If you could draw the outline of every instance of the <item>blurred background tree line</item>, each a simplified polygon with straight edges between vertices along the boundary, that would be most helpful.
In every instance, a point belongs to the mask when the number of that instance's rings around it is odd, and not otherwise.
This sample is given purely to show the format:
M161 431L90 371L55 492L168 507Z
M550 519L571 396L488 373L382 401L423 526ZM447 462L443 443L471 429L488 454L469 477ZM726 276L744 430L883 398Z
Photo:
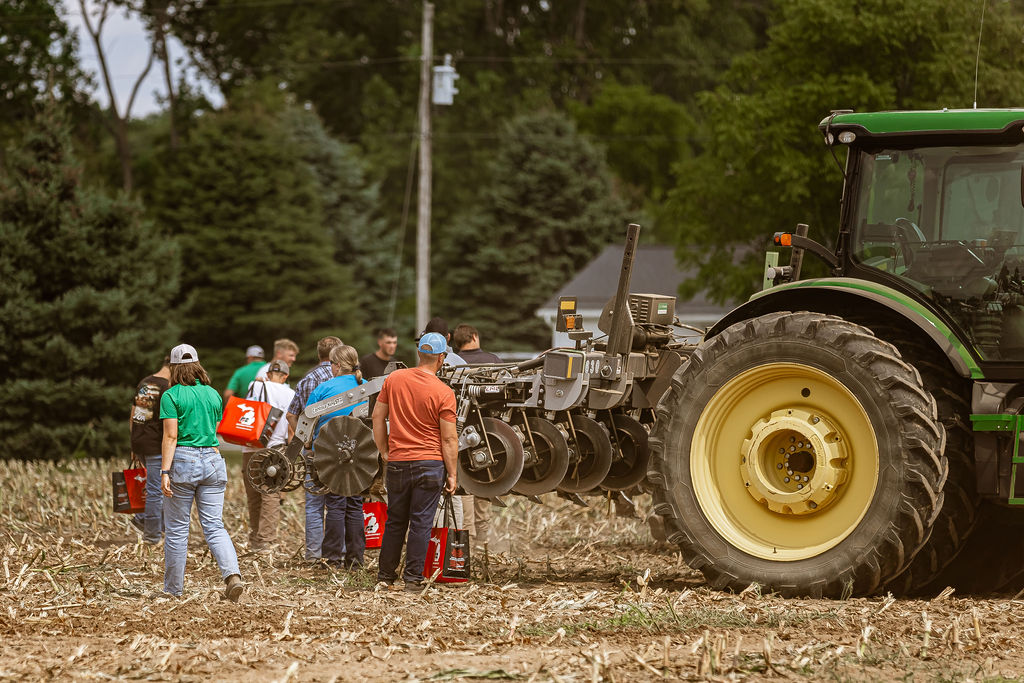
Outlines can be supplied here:
M8 454L125 453L130 391L174 343L195 343L220 390L247 345L287 335L303 347L295 377L315 362L315 340L328 332L369 353L376 327L396 327L408 359L414 334L415 180L422 2L407 0L97 0L9 0L0 5L0 356L0 441ZM974 100L974 68L983 9L977 98L980 106L1021 106L1024 22L1023 0L719 0L439 0L435 5L434 54L450 53L461 76L454 106L433 109L433 308L452 322L472 322L491 350L541 350L550 335L533 311L605 246L621 239L626 221L643 223L646 239L676 245L679 261L697 272L683 296L705 289L721 303L743 298L757 286L767 237L798 222L809 222L814 237L829 244L836 226L842 174L821 143L815 125L831 109L967 107ZM118 66L163 73L162 111L138 119L127 106L99 107L91 95L107 86L111 64L85 74L67 15L85 8L89 19L85 41L102 32L104 13L127 12L143 19L151 45L149 64ZM171 72L167 47L169 36L181 42L191 63L224 100L212 105L197 83Z

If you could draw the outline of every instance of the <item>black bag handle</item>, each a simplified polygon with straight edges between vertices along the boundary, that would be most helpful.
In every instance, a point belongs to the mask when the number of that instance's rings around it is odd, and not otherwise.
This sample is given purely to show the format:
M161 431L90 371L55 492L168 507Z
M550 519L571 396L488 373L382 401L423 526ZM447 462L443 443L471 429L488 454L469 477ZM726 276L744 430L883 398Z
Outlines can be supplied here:
M250 387L245 398L249 399L253 399L265 403L270 403L267 399L267 392L265 384L265 380L254 380L254 383L259 381L261 392L259 398L251 394L253 394L254 387Z
M452 494L445 493L444 508L444 523L446 528L457 529L457 520L455 512L453 498ZM449 514L451 516L451 520L449 523Z

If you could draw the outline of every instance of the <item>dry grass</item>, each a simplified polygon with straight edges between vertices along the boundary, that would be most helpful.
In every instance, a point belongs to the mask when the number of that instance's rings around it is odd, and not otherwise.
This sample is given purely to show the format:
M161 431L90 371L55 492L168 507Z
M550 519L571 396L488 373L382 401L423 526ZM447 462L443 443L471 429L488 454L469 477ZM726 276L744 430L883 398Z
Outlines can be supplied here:
M109 464L83 460L65 465L0 462L0 679L353 680L506 680L563 681L796 679L861 680L901 679L908 675L929 680L1000 680L1024 673L1018 601L941 599L929 602L904 602L885 598L838 601L784 600L750 590L734 595L709 591L674 551L654 548L641 521L611 516L606 504L582 509L552 496L542 506L518 502L496 513L493 544L473 558L478 579L468 586L434 586L423 595L374 589L373 551L368 570L351 573L315 569L298 560L302 544L302 496L296 491L285 502L282 528L283 548L271 563L258 563L245 552L244 496L237 464L231 468L225 520L238 548L248 587L240 605L218 600L219 576L195 525L183 600L149 597L162 586L162 550L142 545L126 516L109 513Z

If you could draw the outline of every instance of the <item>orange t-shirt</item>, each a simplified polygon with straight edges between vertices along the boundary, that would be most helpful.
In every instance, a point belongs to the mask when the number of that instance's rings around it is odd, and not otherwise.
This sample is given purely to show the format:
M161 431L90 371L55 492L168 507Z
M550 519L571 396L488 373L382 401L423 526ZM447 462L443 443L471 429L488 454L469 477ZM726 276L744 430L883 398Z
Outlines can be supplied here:
M388 441L390 461L442 460L439 420L456 423L456 403L453 390L434 375L415 368L395 370L385 380L376 400L388 405L389 432Z

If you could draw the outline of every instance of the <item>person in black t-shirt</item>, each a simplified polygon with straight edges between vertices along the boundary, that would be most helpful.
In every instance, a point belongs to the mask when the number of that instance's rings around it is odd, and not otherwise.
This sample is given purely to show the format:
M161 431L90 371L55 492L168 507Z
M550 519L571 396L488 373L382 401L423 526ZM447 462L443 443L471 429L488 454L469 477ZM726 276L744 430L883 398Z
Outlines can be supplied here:
M170 385L169 357L165 357L160 369L140 382L134 395L130 418L132 456L146 466L147 474L145 512L132 516L131 523L141 532L146 543L159 544L163 532L161 480L161 450L163 427L159 414L160 401L163 393Z
M359 368L365 380L369 380L384 374L385 368L393 358L397 348L397 335L394 329L388 328L381 328L377 334L377 340L378 348L375 352L364 355L359 360Z
M460 324L455 329L452 335L452 346L467 364L501 363L501 359L495 354L484 351L480 348L480 342L479 333L477 329L467 324Z

